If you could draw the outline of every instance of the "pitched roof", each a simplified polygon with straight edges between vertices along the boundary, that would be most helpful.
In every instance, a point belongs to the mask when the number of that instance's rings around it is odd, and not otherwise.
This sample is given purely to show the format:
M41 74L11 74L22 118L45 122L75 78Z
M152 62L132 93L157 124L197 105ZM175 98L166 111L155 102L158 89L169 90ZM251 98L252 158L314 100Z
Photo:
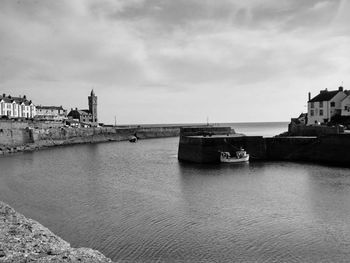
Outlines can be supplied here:
M309 102L316 102L325 101L329 101L335 96L339 93L337 92L342 92L338 90L331 91L323 90L325 91L321 91L320 94L319 94L310 100Z
M0 96L0 102L2 100L7 103L11 103L12 102L11 99L10 99L7 97Z
M83 110L71 110L68 115L69 116L70 116L74 113L76 112L77 113L80 115L82 115L86 116L90 115L90 113Z
M0 95L0 101L2 100L7 103L11 103L15 102L19 104L24 103L26 104L24 105L28 105L32 104L32 102L27 100L26 98L20 97L5 96L5 97Z
M57 110L64 110L62 106L42 106L40 105L35 107L40 110L41 109Z

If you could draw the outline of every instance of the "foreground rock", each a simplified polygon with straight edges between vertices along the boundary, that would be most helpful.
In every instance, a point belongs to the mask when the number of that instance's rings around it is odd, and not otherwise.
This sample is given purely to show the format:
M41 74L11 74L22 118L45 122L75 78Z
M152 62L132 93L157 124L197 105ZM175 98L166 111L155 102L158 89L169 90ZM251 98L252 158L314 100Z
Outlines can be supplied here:
M13 208L2 202L0 202L0 263L17 262L41 262L39 263L50 262L58 263L65 262L82 262L111 263L112 261L97 251L89 248L71 248L69 243L60 238L37 222L33 220L25 218L24 216L16 212Z

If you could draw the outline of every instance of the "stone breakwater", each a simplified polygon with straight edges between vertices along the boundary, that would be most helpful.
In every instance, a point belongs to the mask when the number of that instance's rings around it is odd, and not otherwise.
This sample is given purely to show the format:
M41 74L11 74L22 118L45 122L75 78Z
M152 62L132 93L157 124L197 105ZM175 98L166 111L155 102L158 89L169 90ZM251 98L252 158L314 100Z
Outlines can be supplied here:
M28 126L15 127L1 126L2 124L0 121L0 155L10 154L18 152L33 151L49 147L89 143L94 143L116 141L123 141L128 140L131 136L135 135L140 139L154 138L173 137L178 136L180 131L180 127L176 126L160 127L162 126L152 127L139 127L129 128L111 127L89 128L54 127L46 127L44 128Z
M69 262L106 263L112 263L112 261L99 252L89 248L72 248L69 243L68 243L34 220L28 219L16 211L8 205L0 201L0 263L4 263L37 262L41 263L48 262L54 262L58 263Z
M222 130L214 130L210 128L203 130L183 128L181 131L178 152L178 159L182 161L200 163L220 163L220 152L230 152L233 156L236 151L242 147L250 154L250 161L287 161L308 162L350 167L350 155L347 153L350 146L350 134L330 134L317 137L291 137L277 137L265 138L261 136L243 136L226 132L223 127Z

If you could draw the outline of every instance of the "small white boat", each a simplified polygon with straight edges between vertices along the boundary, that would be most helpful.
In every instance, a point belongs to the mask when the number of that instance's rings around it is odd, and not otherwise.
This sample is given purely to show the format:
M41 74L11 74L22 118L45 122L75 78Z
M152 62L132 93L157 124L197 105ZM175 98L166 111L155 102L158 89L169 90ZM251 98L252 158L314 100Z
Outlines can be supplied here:
M248 154L242 149L236 152L236 156L231 156L229 152L221 152L220 157L220 161L224 163L237 163L248 162L249 160L249 154Z

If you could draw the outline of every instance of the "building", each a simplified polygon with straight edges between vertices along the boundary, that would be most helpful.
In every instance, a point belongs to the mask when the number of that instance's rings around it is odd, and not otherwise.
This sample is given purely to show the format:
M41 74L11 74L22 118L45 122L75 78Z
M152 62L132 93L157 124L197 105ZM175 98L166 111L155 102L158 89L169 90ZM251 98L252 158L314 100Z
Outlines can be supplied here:
M38 105L40 106L36 106L36 114L35 118L39 120L46 120L61 121L67 118L67 110L66 110L61 106L44 106Z
M350 92L346 92L348 96L343 99L341 103L341 116L350 116Z
M6 94L1 95L3 96L0 95L0 117L4 117L5 116L8 118L34 118L36 115L36 106L31 102L33 101L28 100L26 96L13 97L10 95L6 96Z
M328 123L333 116L340 115L342 114L342 102L347 96L347 92L343 90L343 87L339 87L338 90L329 91L327 90L321 90L319 94L313 98L311 98L311 93L309 93L307 122L307 125L312 125L324 123Z
M91 113L92 117L92 121L90 121L96 125L97 125L98 121L97 116L97 97L94 92L94 90L92 90L90 96L88 98L89 109L89 113Z
M89 124L91 123L93 118L91 112L90 114L89 110L80 110L77 108L75 109L71 109L70 114L69 112L68 117L70 117L74 120L76 120L80 122L81 123Z
M92 90L89 97L88 96L88 101L89 109L85 110L79 110L78 108L72 109L71 110L68 115L69 118L79 121L80 123L87 124L93 126L97 126L98 124L97 109L97 97L94 92L94 90Z

